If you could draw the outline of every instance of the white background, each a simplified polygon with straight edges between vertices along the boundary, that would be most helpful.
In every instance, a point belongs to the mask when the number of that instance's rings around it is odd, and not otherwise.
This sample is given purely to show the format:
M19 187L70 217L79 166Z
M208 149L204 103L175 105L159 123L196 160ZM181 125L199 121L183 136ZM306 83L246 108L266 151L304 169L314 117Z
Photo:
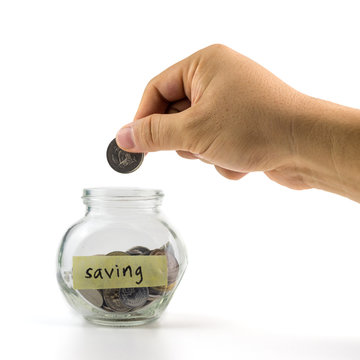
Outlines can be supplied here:
M105 158L106 147L119 128L132 120L144 88L149 80L167 67L205 46L215 43L223 43L257 61L293 87L309 95L360 108L360 25L357 1L145 1L0 1L0 60L1 254L1 326L4 332L0 356L9 359L145 359L360 359L360 260L359 204L332 194L314 190L296 192L273 183L262 174L250 174L238 183L224 179L209 165L180 158L173 152L150 153L138 171L130 175L119 175L109 167ZM62 235L69 226L83 216L84 210L80 197L83 188L97 186L133 186L162 189L165 193L163 210L187 244L189 265L182 282L163 317L150 325L127 330L91 326L69 308L58 288L55 273L56 254Z

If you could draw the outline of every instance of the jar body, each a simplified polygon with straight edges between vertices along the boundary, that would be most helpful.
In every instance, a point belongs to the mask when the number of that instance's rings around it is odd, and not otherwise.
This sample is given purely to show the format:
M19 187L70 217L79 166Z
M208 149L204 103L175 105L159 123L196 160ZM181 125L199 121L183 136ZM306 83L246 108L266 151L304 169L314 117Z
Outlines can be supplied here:
M103 197L96 203L92 198L93 206L89 206L86 216L67 231L59 249L57 277L60 287L70 305L88 320L97 324L117 326L130 326L143 324L158 318L167 306L183 275L187 264L186 250L182 242L160 212L158 207L159 191L156 196L144 195L142 190L126 189L110 189L111 196ZM154 282L148 286L137 284L147 277L140 270L144 262L150 260L153 270L157 271L157 261L161 257L165 262L166 274L158 272L158 277L166 278L165 282L158 283ZM83 280L96 282L95 286L74 286L75 268L75 259L83 259L91 262L83 276ZM124 261L136 261L138 265L127 266ZM109 261L113 261L110 267L106 268L104 261ZM84 191L96 193L96 188ZM101 189L101 193L108 193L108 189ZM134 281L130 284L123 285L125 281ZM113 193L122 195L115 197ZM106 281L112 281L111 285Z

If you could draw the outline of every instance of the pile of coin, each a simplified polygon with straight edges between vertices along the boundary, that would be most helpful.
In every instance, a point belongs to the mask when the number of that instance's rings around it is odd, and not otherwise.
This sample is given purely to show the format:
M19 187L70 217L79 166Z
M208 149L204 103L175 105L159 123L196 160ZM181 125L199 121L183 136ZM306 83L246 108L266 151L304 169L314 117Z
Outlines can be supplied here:
M102 290L91 289L85 290L77 290L86 300L95 306L109 312L121 312L119 313L129 312L140 309L150 304L154 301L161 298L175 287L179 269L179 264L174 254L173 249L169 243L159 248L151 250L143 246L135 246L125 252L121 251L113 251L105 255L112 256L134 255L132 256L143 255L155 256L158 255L166 255L168 276L167 286L131 288L102 289Z

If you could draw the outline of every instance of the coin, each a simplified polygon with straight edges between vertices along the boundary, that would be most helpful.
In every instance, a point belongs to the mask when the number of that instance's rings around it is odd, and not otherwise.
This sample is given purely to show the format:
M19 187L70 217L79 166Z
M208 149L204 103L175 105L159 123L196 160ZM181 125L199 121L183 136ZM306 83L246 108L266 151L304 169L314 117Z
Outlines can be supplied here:
M149 255L150 253L150 249L147 248L142 246L135 246L127 251L127 254L134 255Z
M119 296L122 302L122 303L131 308L134 308L142 306L146 303L149 295L149 290L146 286L142 288L124 288L120 289Z
M165 294L172 291L176 285L176 281L179 269L179 264L174 254L173 248L169 242L162 247L151 250L143 246L135 246L131 248L126 252L120 251L112 251L105 256L150 255L166 255L167 259L167 267L168 273L167 286L162 286L135 288L117 288L98 290L78 290L85 299L94 305L108 312L119 312L123 313L135 311L146 307L156 300L160 300Z
M151 255L165 255L165 250L161 249L155 249L151 251L150 254Z
M149 296L163 295L165 292L169 292L175 288L176 282L174 282L167 286L162 286L150 287L149 290L150 295Z
M166 253L170 253L170 254L174 255L174 249L170 242L169 241L161 247L160 250L164 250Z
M109 253L108 252L107 256L126 256L129 255L125 252L119 251L114 251Z
M167 260L168 280L168 285L176 281L178 275L179 269L179 264L174 255L173 255L165 250L166 248L163 247L159 249L155 249L150 252L150 255L166 255Z
M178 275L179 269L179 264L175 257L169 253L166 253L168 269L168 284L170 284L176 281Z
M153 288L149 288L149 294L148 301L152 302L153 301L161 298L161 294L158 293L150 290Z
M97 307L101 307L103 304L103 298L100 292L101 291L99 291L95 289L85 289L77 291L89 302Z
M129 307L125 305L121 299L120 298L120 289L104 289L103 292L104 299L106 306L113 310L117 312L125 312L129 311Z
M114 312L114 310L110 308L105 305L104 306L103 304L102 309L108 312Z
M142 163L144 157L144 153L130 153L118 147L117 143L115 138L110 143L107 149L107 160L110 166L116 171L120 173L130 173L138 169Z
M160 297L165 293L166 289L166 287L164 286L159 286L155 287L149 287L149 299L153 298L154 297Z

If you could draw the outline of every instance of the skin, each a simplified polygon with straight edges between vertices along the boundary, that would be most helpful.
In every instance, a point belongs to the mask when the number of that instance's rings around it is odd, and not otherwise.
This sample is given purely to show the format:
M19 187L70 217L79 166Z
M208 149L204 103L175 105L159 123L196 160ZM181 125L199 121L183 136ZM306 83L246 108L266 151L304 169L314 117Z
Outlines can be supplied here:
M213 45L197 52L169 68L151 80L145 89L141 102L133 122L123 127L117 134L117 142L120 147L130 152L149 152L163 150L176 150L180 156L190 159L199 159L214 166L220 174L230 179L237 180L254 171L262 171L273 181L293 189L316 188L340 194L360 203L360 110L347 107L307 96L290 87L264 68L248 58L223 45Z

